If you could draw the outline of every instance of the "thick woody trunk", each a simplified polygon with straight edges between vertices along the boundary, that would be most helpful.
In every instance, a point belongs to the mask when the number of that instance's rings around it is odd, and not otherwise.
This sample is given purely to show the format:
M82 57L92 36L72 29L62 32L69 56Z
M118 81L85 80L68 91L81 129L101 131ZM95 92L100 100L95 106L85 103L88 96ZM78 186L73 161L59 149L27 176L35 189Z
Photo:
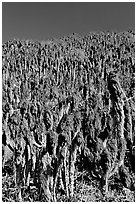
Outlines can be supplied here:
M53 172L51 164L52 159L51 157L47 152L46 155L43 156L42 161L43 168L42 169L39 176L40 176L40 180L41 186L44 192L45 198L46 196L46 201L52 201L52 192L51 194L53 187L52 188L53 180Z
M50 179L49 179L47 174L47 177L43 171L40 176L41 186L44 192L45 198L46 196L46 201L48 202L52 201L52 197L49 186L50 186Z
M115 113L114 118L115 116L115 128L114 126L116 138L117 143L114 152L115 150L115 158L113 158L113 162L111 164L111 158L110 161L111 165L110 165L108 170L106 174L106 193L108 193L109 181L109 179L120 169L118 168L124 165L125 154L126 152L126 141L124 133L125 118L124 105L124 101L122 97L123 94L125 98L125 95L121 87L119 82L117 82L114 80L112 80L112 89L109 89L112 91L113 89L113 96L111 91L112 98L113 110ZM114 82L114 86L113 84Z

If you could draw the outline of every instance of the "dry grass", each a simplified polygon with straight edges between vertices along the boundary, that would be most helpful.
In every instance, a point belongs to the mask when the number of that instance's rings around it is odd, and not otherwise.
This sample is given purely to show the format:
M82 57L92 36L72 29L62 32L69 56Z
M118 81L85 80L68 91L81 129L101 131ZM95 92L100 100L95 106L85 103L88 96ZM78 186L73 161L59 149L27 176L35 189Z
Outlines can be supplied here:
M119 183L119 189L116 189L116 185L112 185L110 190L109 188L109 190L108 195L102 195L99 182L98 181L87 178L88 179L79 180L81 181L76 180L75 190L74 193L74 197L68 199L65 195L61 194L61 191L58 191L57 196L57 202L68 202L66 201L73 202L135 202L135 192L127 189L122 186ZM2 198L3 202L14 202L16 201L15 196L16 189L14 180L14 176L6 174L7 175L3 176L2 183ZM45 200L44 194L41 199L41 200L38 199L37 188L34 186L30 186L30 190L29 194L24 188L23 191L23 201L26 202L34 202L39 201L44 202Z

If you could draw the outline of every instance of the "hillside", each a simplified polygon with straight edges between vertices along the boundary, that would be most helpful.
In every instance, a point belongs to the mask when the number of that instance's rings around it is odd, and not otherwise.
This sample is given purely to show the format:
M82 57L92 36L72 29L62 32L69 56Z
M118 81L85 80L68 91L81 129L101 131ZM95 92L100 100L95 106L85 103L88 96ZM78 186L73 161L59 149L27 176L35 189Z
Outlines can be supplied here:
M76 34L60 39L52 39L45 42L38 42L18 40L9 41L2 45L2 110L3 115L2 120L3 124L2 128L3 156L3 201L116 201L134 201L135 185L135 34L131 31L118 33L114 32L100 32L90 33L82 37Z

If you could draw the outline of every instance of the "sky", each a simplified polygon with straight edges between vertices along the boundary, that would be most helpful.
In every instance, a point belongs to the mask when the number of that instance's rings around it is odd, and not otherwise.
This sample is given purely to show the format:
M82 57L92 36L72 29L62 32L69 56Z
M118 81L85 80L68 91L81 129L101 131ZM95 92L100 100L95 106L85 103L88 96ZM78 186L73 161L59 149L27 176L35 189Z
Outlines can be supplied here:
M20 39L45 40L53 38L59 38L64 36L68 36L74 33L81 35L94 31L125 31L130 29L135 30L135 2L72 2L2 2L2 43L6 42L13 39Z

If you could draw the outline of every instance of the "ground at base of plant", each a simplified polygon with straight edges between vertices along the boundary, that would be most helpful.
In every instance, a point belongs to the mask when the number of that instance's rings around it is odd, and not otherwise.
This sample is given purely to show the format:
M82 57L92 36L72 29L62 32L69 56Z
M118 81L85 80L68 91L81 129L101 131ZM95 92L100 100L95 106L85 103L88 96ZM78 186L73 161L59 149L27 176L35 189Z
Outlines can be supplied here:
M74 193L74 197L68 199L64 193L64 195L59 192L57 194L57 202L105 202L135 202L135 192L125 188L124 187L119 190L114 189L109 191L107 195L102 195L99 182L95 180L91 180L93 181L76 181L75 189ZM15 192L16 190L14 180L14 176L12 175L4 175L2 181L2 198L3 202L15 202ZM24 189L23 201L27 202L34 202L39 201L44 202L45 200L44 194L41 199L41 200L38 199L37 188L32 186L29 193Z

